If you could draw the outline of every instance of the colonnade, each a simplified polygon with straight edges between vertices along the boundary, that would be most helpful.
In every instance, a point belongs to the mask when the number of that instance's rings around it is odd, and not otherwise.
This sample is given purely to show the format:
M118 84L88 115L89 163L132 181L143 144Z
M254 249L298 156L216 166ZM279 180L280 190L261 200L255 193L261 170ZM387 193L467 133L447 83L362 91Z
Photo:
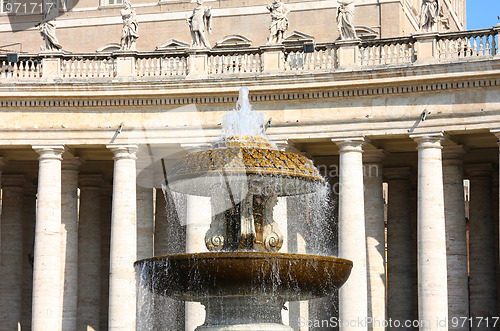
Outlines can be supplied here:
M434 133L412 136L418 155L418 166L416 170L407 165L383 167L384 160L390 155L381 149L366 148L368 141L362 137L331 139L339 148L339 207L338 218L339 256L353 260L354 266L350 278L340 290L339 317L341 321L364 321L367 317L375 321L400 320L421 321L420 330L470 330L466 325L454 327L445 323L453 317L498 317L496 259L494 197L491 177L495 174L492 164L462 164L467 148L457 145L442 147L447 135ZM0 245L0 330L105 330L135 330L136 316L136 281L133 264L137 259L169 252L199 251L204 244L196 225L202 211L197 202L187 203L187 228L165 226L172 216L164 213L172 202L158 190L155 199L152 190L136 187L136 145L113 144L106 147L114 154L113 185L108 184L102 174L79 174L79 168L85 160L65 154L65 146L32 146L39 156L37 196L25 175L5 174L1 175L2 211ZM172 318L180 329L194 328L200 311L193 305L179 306L174 309L178 315L187 314L190 318ZM466 239L465 206L463 191L463 178L469 178L471 188L469 245ZM356 323L342 326L341 330L391 330L390 326L373 323ZM384 204L383 191L384 181L388 188L388 203ZM185 238L190 247L181 247L175 243ZM0 166L9 161L0 158ZM154 227L154 213L157 221Z
M345 330L417 329L422 330L474 330L495 329L499 323L492 323L498 315L497 304L497 251L495 231L499 221L493 217L493 201L499 197L492 195L494 169L492 164L471 164L463 167L463 158L468 149L452 142L443 148L443 142L448 138L443 132L410 136L417 143L418 159L418 169L413 169L407 166L382 168L383 153L379 150L367 149L362 160L363 147L370 144L366 139L358 138L334 139L339 148L340 179L339 218L339 256L351 259L354 263L353 273L340 291L339 317ZM384 202L380 201L381 179L382 175L387 183L387 256L379 248L384 242L373 220L383 215ZM471 187L469 245L467 245L464 191L464 178L469 178ZM381 288L386 289L387 301L383 299ZM375 173L367 170L372 166L376 169ZM365 206L364 210L355 207L361 204ZM407 327L403 326L405 321L411 322ZM416 192L412 188L415 184Z

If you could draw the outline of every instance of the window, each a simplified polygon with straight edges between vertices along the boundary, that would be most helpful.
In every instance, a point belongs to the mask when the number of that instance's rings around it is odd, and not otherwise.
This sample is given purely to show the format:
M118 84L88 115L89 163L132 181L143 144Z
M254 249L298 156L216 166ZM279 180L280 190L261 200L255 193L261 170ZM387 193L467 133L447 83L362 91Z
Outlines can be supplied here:
M122 0L101 0L100 6L110 6L117 5L121 5L125 2Z

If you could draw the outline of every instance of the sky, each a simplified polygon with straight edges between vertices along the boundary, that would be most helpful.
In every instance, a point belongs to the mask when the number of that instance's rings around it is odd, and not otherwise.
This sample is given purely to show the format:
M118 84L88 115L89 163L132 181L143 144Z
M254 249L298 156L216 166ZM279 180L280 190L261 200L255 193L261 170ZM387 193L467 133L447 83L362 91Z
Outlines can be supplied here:
M500 16L500 0L467 0L466 4L467 16L467 30L474 29L490 28L500 22L497 16Z

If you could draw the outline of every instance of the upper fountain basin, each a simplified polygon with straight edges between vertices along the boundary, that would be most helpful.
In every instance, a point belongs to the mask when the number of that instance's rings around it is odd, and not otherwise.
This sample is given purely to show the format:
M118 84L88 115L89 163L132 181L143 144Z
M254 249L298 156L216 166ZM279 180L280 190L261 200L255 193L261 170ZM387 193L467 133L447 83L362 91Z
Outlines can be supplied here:
M237 191L250 182L254 183L256 187L262 188L264 194L271 191L279 196L286 196L316 192L318 183L324 183L324 179L320 175L311 160L302 155L276 149L267 139L259 136L233 136L214 142L214 149L188 154L180 159L173 167L168 176L170 188L175 191L188 194L206 196L211 196L217 188L230 188Z

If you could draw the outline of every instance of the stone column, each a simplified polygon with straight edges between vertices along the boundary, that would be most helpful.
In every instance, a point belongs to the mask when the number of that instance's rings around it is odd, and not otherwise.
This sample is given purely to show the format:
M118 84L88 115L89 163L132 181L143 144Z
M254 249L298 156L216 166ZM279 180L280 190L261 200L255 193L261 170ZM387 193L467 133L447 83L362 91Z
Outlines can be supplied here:
M170 249L168 237L169 223L170 223L167 217L167 207L167 203L161 188L156 188L155 211L154 234L154 256L163 255L170 253ZM184 249L181 250L184 252Z
M35 231L36 209L36 186L30 183L25 186L22 211L23 213L23 282L21 330L31 330L32 304L33 278L33 263L34 245Z
M469 261L470 275L469 279L470 299L470 317L475 318L483 317L483 318L496 316L496 270L493 216L492 212L491 195L491 177L493 169L491 164L477 164L465 166L466 172L470 180L470 204L469 243L470 257ZM479 320L474 319L471 330L481 330L488 329L485 323L478 325Z
M79 177L80 197L78 243L79 248L78 257L78 303L77 326L78 330L85 330L90 331L99 330L100 317L101 279L101 193L101 187L103 183L103 176L99 174L81 174Z
M188 195L187 198L187 217L186 240L186 253L205 252L207 251L204 238L207 231L208 231L211 220L211 211L210 198ZM200 303L194 302L185 302L185 331L193 331L195 328L203 323L205 319L205 309Z
M138 185L137 188L137 259L141 259L148 258L153 256L153 229L154 225L153 208L153 189L151 188L142 187Z
M112 192L113 188L111 184L106 182L101 188L101 214L100 218L101 228L101 282L100 319L100 329L103 331L108 329L109 298L109 278L110 256L110 243L111 221L112 197Z
M0 250L1 254L0 273L0 328L3 330L17 330L21 320L23 257L23 224L22 220L23 194L23 187L27 178L23 175L2 175L2 206L1 235L2 237Z
M444 138L443 134L438 133L430 135L415 135L411 137L417 142L418 157L417 238L418 298L418 311L420 320L430 321L419 329L423 330L447 330L448 307L447 302L447 285L446 242L444 208L443 177L441 151L441 143Z
M382 164L383 159L387 153L382 150L368 150L363 153L364 171L364 186L365 224L367 252L367 256L368 316L375 321L383 322L386 317L386 292L385 251L385 234L384 211ZM371 330L384 330L382 322L371 325Z
M414 318L414 297L416 294L414 290L415 279L414 274L414 265L416 262L414 259L413 250L414 242L412 236L413 229L410 214L410 167L401 167L399 168L388 168L384 169L384 174L387 179L388 185L388 204L387 227L387 299L387 318L400 321L411 320ZM398 327L392 327L393 330L398 330ZM387 330L391 330L390 326Z
M362 147L365 139L359 138L347 140L332 140L340 147L339 182L340 189L339 208L339 256L353 261L353 268L350 276L346 283L339 289L339 316L340 320L347 322L348 326L339 328L343 330L367 330L367 326L357 326L354 321L363 320L367 317L367 283L366 260L366 246L364 205Z
M81 158L73 157L64 157L62 164L62 170L61 221L61 267L63 271L62 276L63 285L61 289L62 301L62 330L67 331L76 331L77 327L77 308L78 286L78 169L82 162Z
M137 248L136 198L136 157L137 145L114 144L107 146L114 154L113 193L110 250L109 308L109 330L124 331L135 330L136 318L136 286L135 273L133 264L136 260Z
M2 170L2 166L4 166L6 164L6 160L2 157L0 157L0 191L1 189L1 180ZM1 228L0 230L0 246L1 244ZM0 205L0 217L1 215L1 203ZM0 255L0 262L1 260L1 253Z
M443 171L445 215L447 242L447 261L448 283L448 302L449 318L465 316L469 316L469 308L468 271L467 252L466 229L463 175L463 158L465 151L463 146L450 146L443 149ZM455 327L450 323L449 330L470 330L467 325Z
M39 155L38 188L36 218L33 277L32 331L45 331L50 330L57 331L61 330L61 285L61 243L60 239L61 223L61 169L62 153L66 150L62 144L53 146L33 146Z

